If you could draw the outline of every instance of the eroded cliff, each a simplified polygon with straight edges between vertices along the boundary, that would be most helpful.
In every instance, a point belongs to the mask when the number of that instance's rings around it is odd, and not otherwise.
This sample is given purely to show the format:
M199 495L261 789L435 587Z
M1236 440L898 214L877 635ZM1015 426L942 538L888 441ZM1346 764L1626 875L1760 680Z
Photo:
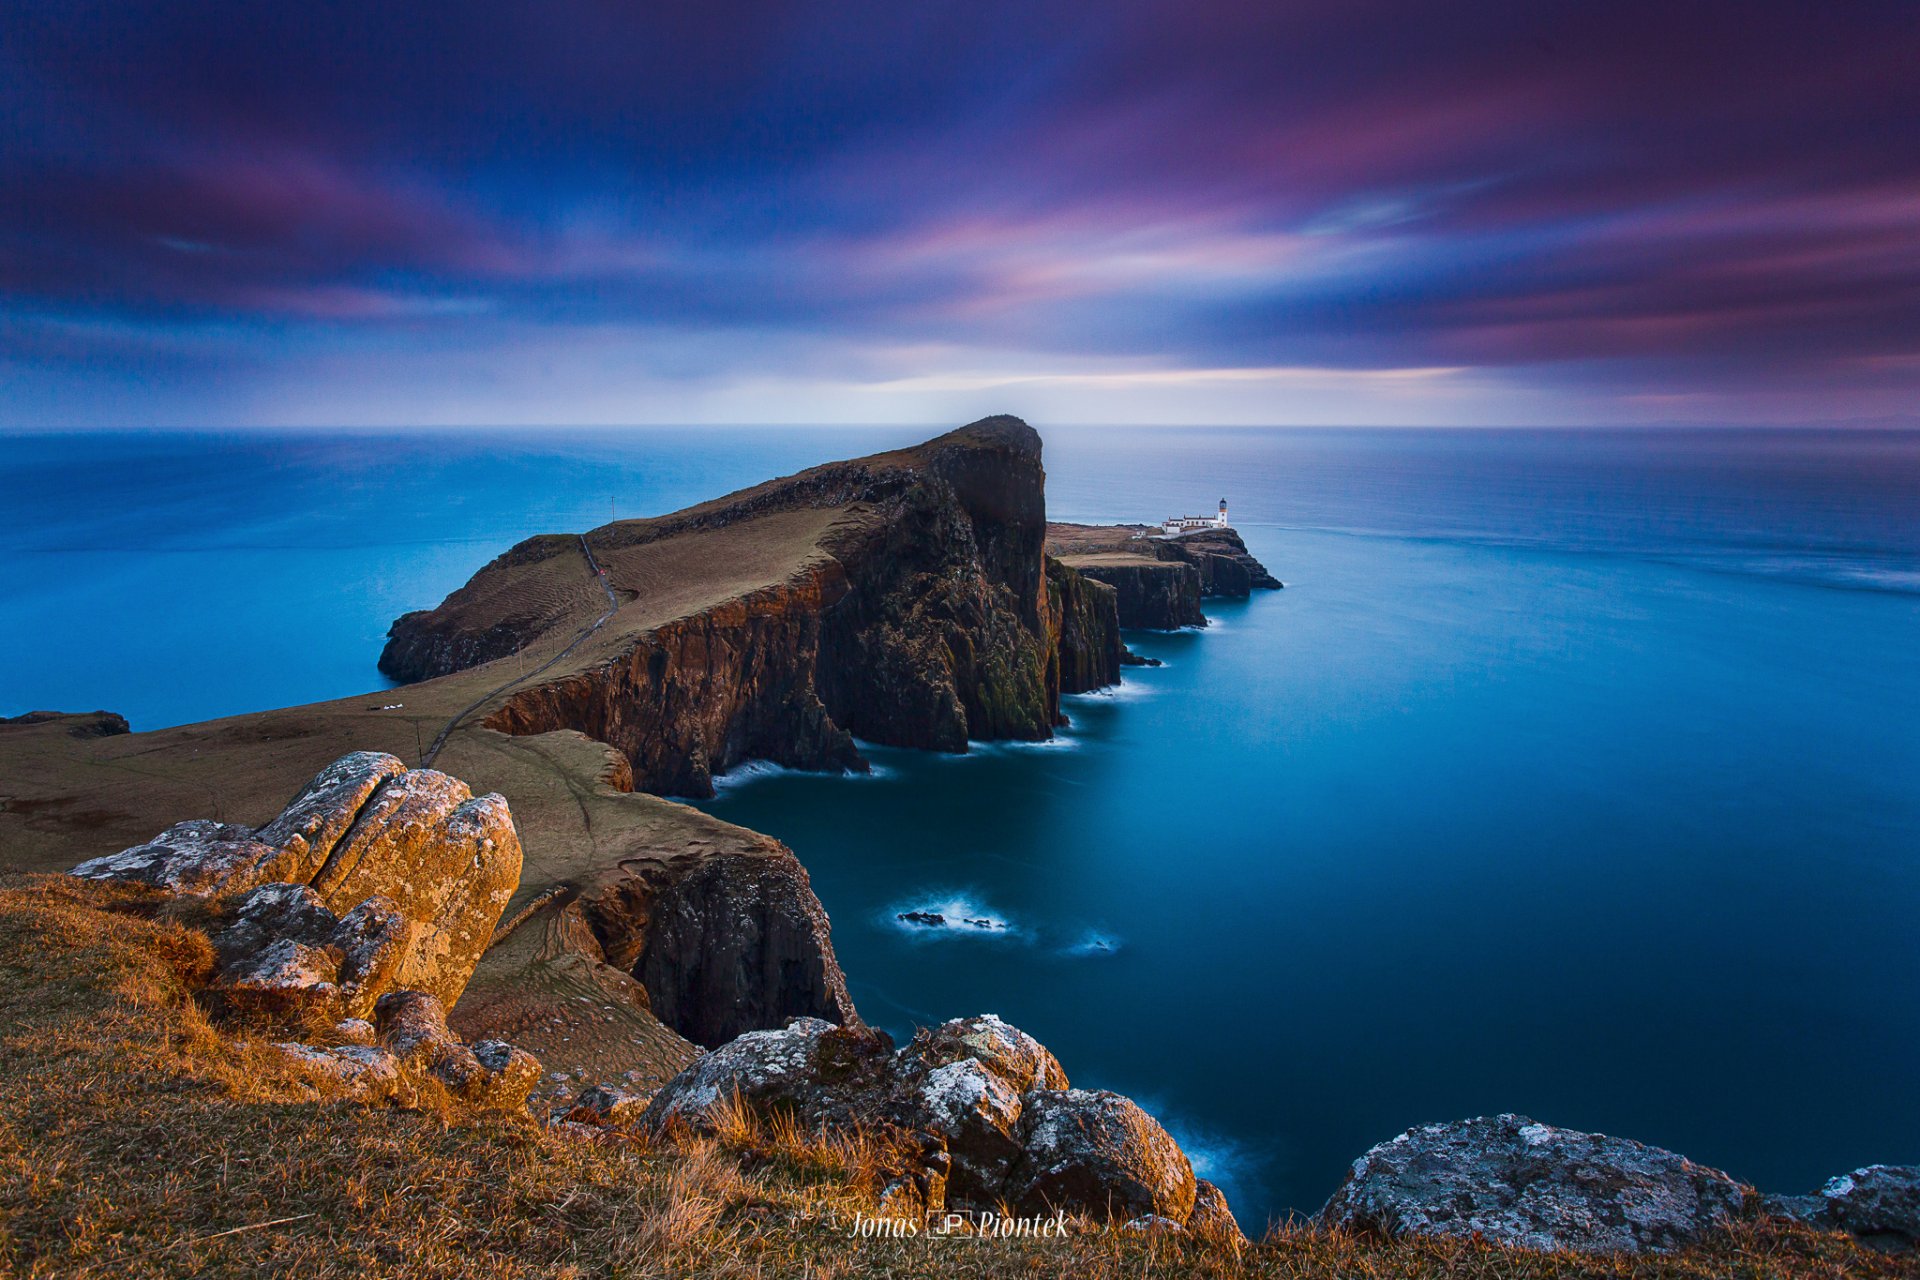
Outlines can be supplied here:
M1058 696L1113 682L1119 668L1118 611L1068 566L1047 564L1041 441L1024 421L1002 416L975 423L917 447L826 465L660 518L618 522L579 537L531 539L490 564L438 609L396 621L381 665L394 676L442 676L513 651L523 665L541 664L570 637L593 636L580 655L518 683L485 713L485 725L517 736L572 728L613 746L629 758L634 787L666 794L710 796L713 776L750 757L810 769L864 769L854 740L962 752L970 739L1045 739L1060 721ZM595 594L601 580L615 600L609 620Z

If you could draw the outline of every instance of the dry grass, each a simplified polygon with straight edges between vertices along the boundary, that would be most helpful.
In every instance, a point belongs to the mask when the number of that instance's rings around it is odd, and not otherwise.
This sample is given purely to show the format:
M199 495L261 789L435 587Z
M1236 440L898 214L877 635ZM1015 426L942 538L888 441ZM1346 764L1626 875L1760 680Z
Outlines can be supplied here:
M716 1136L651 1143L620 1133L585 1140L517 1118L468 1114L422 1080L405 1107L370 1108L339 1098L284 1063L255 1032L213 1024L189 996L209 964L205 940L140 893L66 880L12 878L0 890L0 1274L28 1277L199 1276L753 1277L1118 1277L1499 1278L1619 1277L1623 1280L1920 1277L1920 1264L1879 1258L1836 1236L1753 1226L1692 1254L1649 1261L1526 1254L1470 1242L1383 1243L1312 1230L1283 1231L1242 1253L1192 1242L1091 1231L1062 1241L987 1242L963 1238L858 1241L848 1235L853 1213L868 1211L889 1154L885 1135L857 1133L824 1140L783 1119L761 1120L736 1107Z

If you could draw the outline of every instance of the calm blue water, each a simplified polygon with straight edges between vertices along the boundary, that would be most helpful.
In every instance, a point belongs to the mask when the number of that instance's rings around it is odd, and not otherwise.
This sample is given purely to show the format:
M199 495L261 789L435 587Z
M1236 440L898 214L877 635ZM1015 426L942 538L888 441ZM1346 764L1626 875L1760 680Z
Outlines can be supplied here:
M1920 435L1910 434L1048 431L1052 511L1067 519L1152 518L1230 498L1238 528L1289 589L1213 609L1208 632L1132 638L1168 665L1070 707L1075 726L1059 743L946 758L877 750L875 780L750 773L707 807L788 841L811 869L862 1012L887 1028L991 1009L1040 1035L1081 1083L1132 1092L1169 1121L1249 1222L1317 1205L1360 1151L1410 1124L1504 1109L1665 1144L1775 1190L1802 1190L1857 1163L1920 1159ZM379 640L395 612L431 603L520 535L626 515L666 510L782 470L908 440L923 432L646 432L636 434L38 438L0 440L0 542L10 567L0 609L0 710L108 706L144 727L372 688ZM1005 929L930 936L899 927L897 912L941 903L1004 922Z

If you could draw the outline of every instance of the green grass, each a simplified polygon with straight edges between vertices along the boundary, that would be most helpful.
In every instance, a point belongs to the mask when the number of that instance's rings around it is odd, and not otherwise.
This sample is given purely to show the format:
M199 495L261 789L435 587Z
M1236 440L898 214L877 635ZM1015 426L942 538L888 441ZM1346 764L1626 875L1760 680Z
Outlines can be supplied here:
M739 1113L714 1138L663 1141L542 1129L529 1118L467 1113L426 1079L414 1080L410 1106L363 1107L300 1075L266 1045L273 1029L214 1025L191 997L212 963L205 937L146 892L56 878L12 876L0 890L0 1272L14 1276L589 1277L610 1276L925 1277L1141 1276L1350 1278L1711 1277L1918 1277L1920 1262L1879 1257L1838 1236L1756 1223L1689 1254L1637 1260L1530 1254L1473 1242L1384 1242L1307 1229L1281 1231L1239 1253L1225 1246L1084 1230L1064 1241L991 1243L961 1238L860 1242L846 1234L853 1213L871 1210L889 1151L885 1134L816 1135Z

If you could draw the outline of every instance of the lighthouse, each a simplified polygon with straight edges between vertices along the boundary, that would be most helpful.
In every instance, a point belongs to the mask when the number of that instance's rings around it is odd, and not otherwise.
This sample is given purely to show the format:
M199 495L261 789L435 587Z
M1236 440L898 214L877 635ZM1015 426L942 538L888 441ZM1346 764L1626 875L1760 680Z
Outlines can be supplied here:
M1217 515L1214 522L1217 528L1228 528L1228 508L1226 500L1223 496L1219 503Z

